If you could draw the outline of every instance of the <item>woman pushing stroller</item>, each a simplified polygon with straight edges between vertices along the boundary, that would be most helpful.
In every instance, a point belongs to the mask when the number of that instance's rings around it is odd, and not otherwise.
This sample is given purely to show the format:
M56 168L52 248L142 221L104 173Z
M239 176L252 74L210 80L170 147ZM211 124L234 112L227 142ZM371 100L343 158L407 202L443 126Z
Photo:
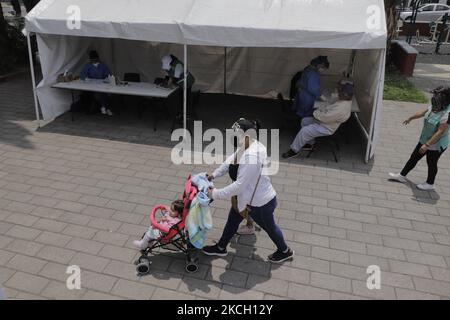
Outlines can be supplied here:
M289 248L284 239L283 233L275 222L274 213L277 204L276 193L269 178L265 173L264 167L267 161L267 154L266 147L257 140L257 123L241 118L233 125L233 129L238 133L237 144L238 150L231 156L213 173L209 175L209 179L213 180L228 173L234 182L222 189L210 189L208 194L210 199L232 200L232 204L222 236L216 245L203 247L203 253L212 256L226 256L228 245L244 218L250 217L266 232L277 247L277 251L269 256L268 260L274 263L279 263L293 258L294 252Z

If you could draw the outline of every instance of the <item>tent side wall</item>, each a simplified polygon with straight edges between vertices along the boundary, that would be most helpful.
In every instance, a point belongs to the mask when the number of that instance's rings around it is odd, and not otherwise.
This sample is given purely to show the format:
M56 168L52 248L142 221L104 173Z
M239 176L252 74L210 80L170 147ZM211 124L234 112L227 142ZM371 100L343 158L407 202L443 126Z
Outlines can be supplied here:
M58 74L64 73L67 70L73 70L81 67L80 62L82 57L92 41L90 38L80 38L50 35L45 35L37 34L37 40L41 67L43 76L43 80L37 85L37 93L44 121L45 120L50 120L64 113L70 109L70 103L71 101L70 92L51 88L57 81Z
M40 55L43 79L38 85L37 92L44 120L51 120L68 111L72 100L70 92L64 90L51 88L57 81L57 76L67 70L78 76L88 59L88 51L94 49L98 51L102 61L110 67L112 73L121 77L128 72L135 72L141 74L142 81L152 82L157 77L162 76L160 61L161 56L168 53L182 51L182 45L157 44L141 41L133 41L117 39L50 35L37 34L37 39Z
M382 104L382 100L384 72L385 50L379 49L377 50L360 50L356 51L354 70L355 92L360 110L358 114L358 119L367 140L367 149L365 157L366 163L373 157L375 148L378 138L378 126Z
M58 75L68 70L78 75L87 60L87 52L91 49L96 49L105 63L110 67L112 72L121 78L128 72L136 72L141 74L142 81L151 82L157 77L162 76L160 59L163 55L171 53L182 59L183 55L183 46L176 44L172 44L116 39L46 35L38 35L38 42L44 79L38 86L38 95L44 120L51 120L69 110L71 101L70 93L66 91L50 88L56 83ZM334 90L339 77L347 68L350 60L351 50L269 48L228 48L227 52L226 73L226 89L228 93L269 98L275 98L279 92L288 98L290 87L290 82L293 75L308 65L311 59L319 54L328 55L332 68L323 76L322 84L326 93ZM189 46L188 51L189 63L189 69L196 78L195 89L207 93L224 93L225 48L221 47L199 46Z

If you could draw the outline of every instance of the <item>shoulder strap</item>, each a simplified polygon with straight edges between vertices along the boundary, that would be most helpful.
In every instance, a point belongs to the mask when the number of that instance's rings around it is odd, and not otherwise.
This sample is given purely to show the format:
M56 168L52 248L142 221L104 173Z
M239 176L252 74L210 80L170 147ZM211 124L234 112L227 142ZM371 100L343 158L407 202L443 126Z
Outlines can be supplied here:
M263 167L261 167L261 171L258 177L257 184L256 182L255 188L252 195L250 202L250 204L249 204L251 207L256 191L259 184L263 169Z

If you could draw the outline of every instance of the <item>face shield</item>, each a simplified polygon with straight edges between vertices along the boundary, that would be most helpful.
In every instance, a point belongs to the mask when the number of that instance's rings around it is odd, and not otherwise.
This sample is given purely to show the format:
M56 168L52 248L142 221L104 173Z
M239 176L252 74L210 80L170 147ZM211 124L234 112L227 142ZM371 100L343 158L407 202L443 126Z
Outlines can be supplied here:
M245 120L242 118L238 121L237 121L232 125L231 129L233 130L232 143L234 148L237 149L237 148L242 146L244 141L244 131L241 127L239 123L240 120Z
M241 118L232 125L232 129L234 133L233 137L233 141L232 141L234 148L239 148L244 146L247 137L251 140L256 140L257 138L257 134L256 125L250 121L243 118Z
M162 69L166 71L169 71L170 69L170 65L172 61L172 60L171 56L164 56L162 59Z
M439 87L432 92L433 96L431 100L432 106L432 111L435 112L439 112L443 110L447 107L448 103L447 95L445 94L445 90L443 87Z

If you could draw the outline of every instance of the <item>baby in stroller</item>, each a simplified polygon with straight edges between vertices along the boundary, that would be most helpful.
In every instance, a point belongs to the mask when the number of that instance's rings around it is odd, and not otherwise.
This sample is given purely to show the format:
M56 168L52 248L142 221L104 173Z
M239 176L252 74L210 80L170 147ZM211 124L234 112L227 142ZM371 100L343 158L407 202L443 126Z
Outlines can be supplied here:
M209 208L210 201L207 196L207 190L210 184L207 180L206 173L192 177L189 175L184 185L182 200L177 200L173 202L170 208L164 205L156 205L151 209L150 216L150 227L141 240L136 240L134 243L141 253L140 257L135 262L138 277L149 273L151 264L150 255L155 253L155 250L160 248L168 250L181 252L186 255L186 271L190 273L198 271L198 258L197 250L202 248L206 236L206 232L212 228L212 219ZM160 212L164 215L162 219L157 218ZM199 187L201 181L205 181L204 185Z
M184 203L182 199L173 201L169 210L161 211L163 217L158 221L160 225L169 229L181 221L184 208ZM160 230L151 226L144 235L141 240L136 240L132 243L140 250L145 250L149 245L150 241L156 240L160 238L162 234Z

